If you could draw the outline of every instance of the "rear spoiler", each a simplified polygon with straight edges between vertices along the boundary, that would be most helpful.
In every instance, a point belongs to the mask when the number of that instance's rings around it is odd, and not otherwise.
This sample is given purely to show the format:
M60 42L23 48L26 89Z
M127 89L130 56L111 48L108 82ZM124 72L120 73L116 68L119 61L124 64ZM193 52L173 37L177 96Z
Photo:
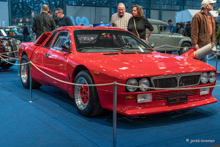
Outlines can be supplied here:
M52 34L52 32L45 32L39 37L38 38L35 42L34 40L34 45L39 46L44 42L46 38Z

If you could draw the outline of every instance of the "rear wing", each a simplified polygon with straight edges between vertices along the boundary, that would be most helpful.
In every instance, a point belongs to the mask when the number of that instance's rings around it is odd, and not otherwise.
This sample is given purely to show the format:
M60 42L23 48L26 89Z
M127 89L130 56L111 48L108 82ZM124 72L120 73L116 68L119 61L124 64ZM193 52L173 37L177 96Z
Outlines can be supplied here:
M40 45L49 37L47 36L51 36L52 32L45 32L39 37L38 38L34 43L34 45L38 46L42 46Z

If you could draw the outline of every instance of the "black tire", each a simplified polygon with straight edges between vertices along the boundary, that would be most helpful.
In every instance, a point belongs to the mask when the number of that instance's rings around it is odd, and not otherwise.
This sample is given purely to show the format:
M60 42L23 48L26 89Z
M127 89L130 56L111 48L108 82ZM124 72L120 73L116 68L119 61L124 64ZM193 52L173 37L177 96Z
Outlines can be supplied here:
M96 87L94 86L81 86L75 85L74 88L74 94L75 102L78 112L83 116L87 116L85 117L91 116L95 116L99 115L103 112L103 108L101 106L97 92ZM74 83L81 84L94 84L93 78L92 78L91 74L87 71L82 71L78 73L75 79Z
M20 67L20 77L22 84L24 88L29 89L30 84L29 79L29 72L30 64L24 64L30 61L29 60L27 56L25 55L23 55L21 60L21 64L22 64ZM33 89L37 89L41 87L41 84L40 84L34 80L32 78L32 87Z
M179 53L180 56L182 54L189 50L192 46L190 43L186 42L184 42L181 46Z
M13 64L8 63L4 64L1 65L2 69L8 69L13 66L16 61L12 61L14 62L10 62Z

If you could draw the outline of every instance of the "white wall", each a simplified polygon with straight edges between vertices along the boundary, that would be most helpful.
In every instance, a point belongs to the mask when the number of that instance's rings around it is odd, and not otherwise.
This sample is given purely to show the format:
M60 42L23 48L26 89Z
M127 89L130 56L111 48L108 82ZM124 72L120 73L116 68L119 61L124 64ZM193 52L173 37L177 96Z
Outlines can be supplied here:
M8 2L0 2L0 26L1 28L3 24L2 23L3 20L5 22L5 26L9 26L9 15L8 6Z
M77 6L67 6L66 9L66 16L72 16L74 19L76 23L76 17L79 16L80 18L84 17L88 17L86 18L88 19L90 24L104 23L109 23L110 20L109 15L109 8L103 7L93 7ZM96 16L95 14L96 12Z
M162 20L166 22L168 22L169 19L171 19L174 26L175 26L176 22L175 17L175 12L177 11L162 11Z
M159 11L157 10L151 10L150 17L152 19L157 19L158 21L159 17Z
M171 19L174 25L176 24L175 17L175 12L178 12L176 11L162 11L162 21L168 22L169 19ZM159 19L159 10L151 10L151 19Z

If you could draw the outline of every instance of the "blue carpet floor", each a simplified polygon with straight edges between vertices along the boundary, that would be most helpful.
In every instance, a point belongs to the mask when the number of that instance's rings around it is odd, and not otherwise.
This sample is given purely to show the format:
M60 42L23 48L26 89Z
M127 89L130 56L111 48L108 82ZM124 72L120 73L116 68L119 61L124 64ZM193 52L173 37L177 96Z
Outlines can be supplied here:
M75 107L73 100L69 98L67 94L53 87L43 86L37 90L33 90L33 102L29 103L30 93L29 95L29 90L24 89L19 78L17 66L13 66L11 69L7 70L0 69L0 147L54 147L111 147L113 143L112 112L106 111L102 116L90 118L83 117L79 115ZM151 147L166 146L170 147L185 146L196 146L200 147L213 146L220 144L220 87L216 87L213 92L213 95L219 100L217 103L192 109L153 115L134 117L127 117L122 115L118 115L117 134L117 147ZM215 59L212 59L208 62L215 67ZM220 85L220 75L218 75L217 85ZM220 59L219 61L218 69L220 72Z

